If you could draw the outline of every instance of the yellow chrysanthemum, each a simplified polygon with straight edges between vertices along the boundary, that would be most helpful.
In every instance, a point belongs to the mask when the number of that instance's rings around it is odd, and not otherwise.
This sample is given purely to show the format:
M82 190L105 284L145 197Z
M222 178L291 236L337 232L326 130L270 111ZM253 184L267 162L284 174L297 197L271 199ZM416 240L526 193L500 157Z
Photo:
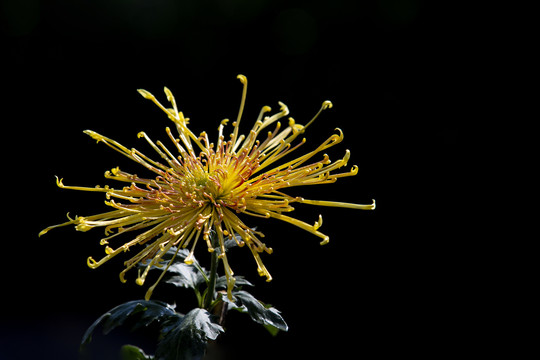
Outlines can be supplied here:
M91 216L79 216L67 222L44 229L39 236L54 228L73 224L81 232L97 227L105 227L105 236L100 243L105 246L106 256L97 262L90 256L87 261L90 268L96 268L117 255L137 245L148 244L140 252L125 262L126 269L119 274L122 281L126 272L141 262L148 261L144 272L138 274L137 284L142 285L151 267L158 264L162 256L172 247L185 248L191 245L191 251L185 263L191 263L197 242L202 237L206 241L209 251L215 251L210 239L210 230L215 230L221 248L220 255L226 273L229 293L235 282L224 248L225 238L236 239L239 246L247 245L256 260L259 274L271 280L271 275L263 264L259 254L264 251L268 253L273 251L259 239L264 236L245 224L237 214L278 219L297 226L321 238L321 244L326 244L330 239L318 230L322 223L322 216L312 225L284 214L294 211L294 203L368 210L375 209L375 202L369 205L313 200L290 196L281 191L286 188L297 186L334 183L338 178L357 174L358 169L355 165L348 172L333 173L346 165L350 155L348 149L343 158L332 162L326 154L314 162L314 156L342 141L343 135L340 129L313 151L278 165L278 161L304 144L305 138L292 147L292 143L312 123L323 110L332 106L331 102L325 101L316 116L304 126L289 118L287 127L283 129L280 120L289 114L287 107L280 102L281 111L271 116L264 115L271 110L268 106L263 107L248 136L239 135L239 126L246 98L247 80L245 76L239 75L243 90L239 113L228 141L223 134L228 120L223 120L218 129L219 134L215 146L204 132L197 136L188 128L188 121L178 109L172 93L165 87L165 93L173 108L166 108L151 94L144 90L138 90L142 96L152 101L164 111L175 125L179 135L178 140L168 127L166 131L179 156L175 155L161 142L154 143L143 131L137 134L148 142L165 162L159 162L151 159L135 149L129 149L111 139L89 130L84 132L157 174L154 179L141 178L116 168L105 173L106 178L128 183L125 187L117 189L106 186L93 188L63 185L62 179L57 179L57 185L62 188L106 193L106 204L115 210ZM121 246L113 248L108 245L117 235L145 229L135 237ZM273 130L260 134L271 125L275 126ZM264 139L258 140L259 135L266 135Z

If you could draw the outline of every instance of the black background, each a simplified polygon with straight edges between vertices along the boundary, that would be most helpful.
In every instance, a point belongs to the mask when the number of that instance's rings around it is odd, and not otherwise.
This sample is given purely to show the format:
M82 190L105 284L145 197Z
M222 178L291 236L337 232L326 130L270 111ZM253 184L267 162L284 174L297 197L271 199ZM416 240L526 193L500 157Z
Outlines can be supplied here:
M219 359L332 358L382 358L399 355L433 358L456 353L471 339L456 330L471 284L461 281L466 267L454 205L464 201L456 156L462 151L463 105L471 101L467 91L459 90L469 47L461 39L465 22L451 7L420 0L339 1L170 1L36 1L2 2L3 94L2 183L5 213L2 252L2 311L0 359L74 359L83 331L102 313L124 301L143 297L145 289L135 286L133 273L123 285L117 279L123 262L119 258L94 271L86 267L87 256L100 257L100 229L80 234L70 228L55 230L38 239L40 229L65 220L65 213L87 215L107 210L100 194L74 192L56 188L53 175L63 177L66 185L92 186L106 183L102 172L118 165L127 172L140 172L137 166L81 132L89 128L149 154L153 153L135 134L144 130L154 139L167 140L163 127L171 125L161 111L135 91L143 87L165 102L162 86L170 87L195 133L205 130L215 138L219 120L236 117L242 89L236 74L246 74L249 83L243 130L249 129L263 104L279 110L278 101L286 103L297 123L306 123L326 99L334 103L309 129L303 152L316 146L338 127L344 131L345 141L328 152L333 160L351 150L350 165L359 165L359 175L331 185L288 191L309 198L365 203L377 199L376 212L298 206L295 216L311 223L323 214L323 232L330 236L330 244L320 247L319 239L288 224L245 219L264 233L275 254L262 256L274 279L270 284L258 278L252 257L245 247L231 254L233 268L256 284L255 295L280 309L291 330L274 338L239 314L229 314L225 333L216 344ZM96 354L116 359L117 345L138 340L120 332L96 338ZM192 304L193 295L177 298L179 308ZM155 293L156 298L169 296L166 286Z

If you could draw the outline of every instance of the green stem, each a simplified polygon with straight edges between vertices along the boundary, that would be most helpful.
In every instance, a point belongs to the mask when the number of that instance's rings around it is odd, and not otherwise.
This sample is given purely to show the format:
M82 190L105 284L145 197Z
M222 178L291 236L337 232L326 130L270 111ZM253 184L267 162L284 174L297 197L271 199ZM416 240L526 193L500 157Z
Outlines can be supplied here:
M194 291L197 298L197 301L198 307L202 308L203 304L203 297L198 289L199 288L194 288Z
M194 262L193 264L202 276L204 279L207 284L209 282L209 278L207 276L205 272L197 262Z
M209 310L213 302L215 293L215 288L217 277L217 270L219 261L217 252L213 250L211 257L211 263L210 276L208 280L208 285L207 292L204 303L203 308ZM211 242L214 243L214 241Z

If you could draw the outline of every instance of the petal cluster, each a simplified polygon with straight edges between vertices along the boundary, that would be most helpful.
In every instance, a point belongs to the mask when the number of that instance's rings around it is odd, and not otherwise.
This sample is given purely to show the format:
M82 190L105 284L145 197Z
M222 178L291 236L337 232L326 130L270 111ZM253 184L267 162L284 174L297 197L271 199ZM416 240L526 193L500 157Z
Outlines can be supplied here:
M172 93L165 87L165 93L171 107L166 109L151 93L140 89L139 94L153 102L165 112L176 128L176 136L168 126L165 130L171 142L167 146L160 141L154 142L143 132L138 133L138 138L144 138L159 156L159 160L153 159L134 149L129 149L114 140L89 130L85 133L155 173L154 179L143 178L116 168L105 173L106 178L126 183L122 188L65 186L60 178L56 184L62 188L105 193L106 203L114 210L90 216L79 216L64 223L46 228L39 235L59 226L74 225L78 231L86 231L99 226L105 228L105 237L101 239L106 255L98 261L89 256L88 266L96 268L117 255L139 244L139 252L124 263L126 267L119 276L123 282L126 272L140 263L147 264L144 271L140 271L136 282L142 286L152 266L160 266L162 256L172 247L183 248L190 247L191 251L185 262L191 262L197 244L202 238L211 252L221 247L219 254L224 266L230 292L235 280L224 249L226 239L233 239L241 246L247 246L255 259L259 274L270 281L272 277L261 260L260 253L273 251L261 240L263 234L254 230L243 222L244 215L265 218L274 218L297 226L321 238L321 244L328 243L329 237L319 231L322 221L322 216L312 225L285 214L294 211L294 203L373 210L376 202L366 205L305 199L288 195L282 191L289 187L334 183L338 178L356 175L358 171L356 165L345 171L338 171L346 166L350 156L348 149L340 160L332 161L323 151L341 142L344 134L339 129L315 149L296 157L291 156L306 140L297 140L313 122L323 110L332 107L331 102L325 101L316 115L305 125L298 124L290 117L283 127L280 120L289 116L288 108L280 102L280 111L272 115L266 115L272 110L267 106L262 108L256 121L247 135L241 135L239 129L247 92L247 80L243 75L239 75L243 90L239 113L228 138L224 134L229 121L225 119L219 124L217 142L211 142L206 131L197 136L188 128L189 120L178 109ZM116 247L112 246L118 235L135 231L133 239ZM155 285L147 293L148 298Z

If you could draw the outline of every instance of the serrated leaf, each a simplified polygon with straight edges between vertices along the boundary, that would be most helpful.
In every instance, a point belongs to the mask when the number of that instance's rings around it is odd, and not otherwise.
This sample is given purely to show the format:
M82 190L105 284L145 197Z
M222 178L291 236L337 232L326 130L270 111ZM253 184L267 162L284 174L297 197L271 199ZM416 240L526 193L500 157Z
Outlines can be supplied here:
M280 313L276 308L266 305L258 300L252 295L245 291L234 291L233 296L235 300L232 308L243 312L247 312L250 317L256 322L266 326L270 326L283 331L287 331L288 327Z
M206 351L206 345L208 340L215 340L220 333L224 331L222 327L214 321L215 317L205 310L200 308L197 308L192 310L183 317L177 319L171 318L169 322L163 329L162 339L158 345L156 352L156 360L197 360L202 359Z
M107 334L114 329L125 324L127 320L131 320L135 323L131 327L132 330L149 325L155 322L160 323L164 322L172 316L177 314L172 306L164 302L152 300L136 300L124 303L110 310L98 318L87 330L83 336L81 344L81 350L91 341L94 330L100 325L102 325L103 333Z

